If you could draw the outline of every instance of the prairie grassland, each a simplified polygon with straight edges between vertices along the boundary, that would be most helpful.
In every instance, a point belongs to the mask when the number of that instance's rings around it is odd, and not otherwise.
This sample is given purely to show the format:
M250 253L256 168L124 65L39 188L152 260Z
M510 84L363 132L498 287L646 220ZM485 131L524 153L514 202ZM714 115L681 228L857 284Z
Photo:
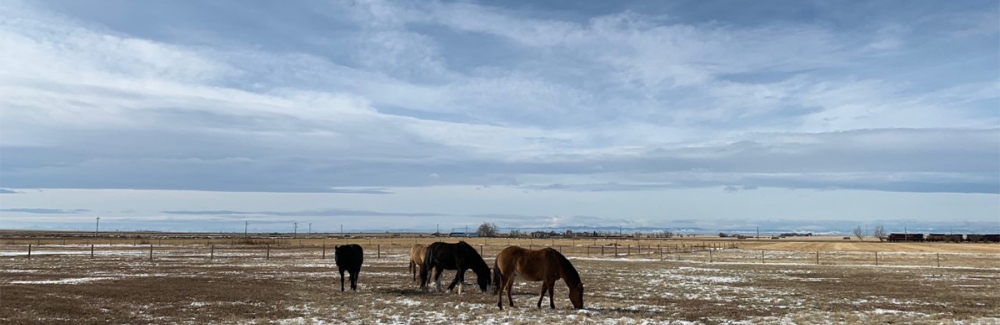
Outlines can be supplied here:
M323 257L323 243L289 243L270 246L187 243L183 246L147 244L98 245L91 259L89 245L42 244L28 260L24 245L0 245L0 324L116 323L339 324L752 324L764 323L787 324L851 323L856 324L918 323L931 324L1000 324L1000 253L901 251L880 253L880 266L872 265L873 251L822 251L817 266L815 251L736 248L688 252L680 250L662 253L657 249L620 248L616 258L606 245L604 256L587 247L594 243L551 241L569 257L586 282L585 310L571 310L565 286L557 281L555 292L556 310L535 308L541 283L519 282L513 287L516 307L498 311L495 296L478 292L470 283L463 294L419 291L407 270L406 250L413 241L378 239L371 244L361 241L367 252L357 292L341 292L330 248ZM487 262L507 243L484 241L482 248ZM543 244L540 239L527 243L511 242L523 246ZM668 244L689 247L697 241ZM445 286L455 272L444 273ZM149 246L153 246L153 259L149 259ZM470 271L467 283L476 277ZM329 239L325 245L339 244Z

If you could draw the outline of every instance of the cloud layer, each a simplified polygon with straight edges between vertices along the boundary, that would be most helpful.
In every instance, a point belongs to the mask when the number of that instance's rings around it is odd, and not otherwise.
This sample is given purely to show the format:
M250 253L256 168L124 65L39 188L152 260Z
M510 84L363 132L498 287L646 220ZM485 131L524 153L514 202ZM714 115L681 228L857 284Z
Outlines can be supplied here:
M606 191L717 187L733 191L767 187L814 189L860 189L907 192L1000 193L1000 93L996 3L925 9L871 5L876 19L863 25L842 16L846 8L820 8L820 18L791 15L751 21L701 8L612 8L601 11L471 3L404 3L373 1L321 3L238 4L242 11L225 11L229 3L125 5L115 17L101 13L112 4L9 4L0 9L0 128L0 169L4 188L110 188L269 192L389 193L383 188L446 185L494 185L553 190Z

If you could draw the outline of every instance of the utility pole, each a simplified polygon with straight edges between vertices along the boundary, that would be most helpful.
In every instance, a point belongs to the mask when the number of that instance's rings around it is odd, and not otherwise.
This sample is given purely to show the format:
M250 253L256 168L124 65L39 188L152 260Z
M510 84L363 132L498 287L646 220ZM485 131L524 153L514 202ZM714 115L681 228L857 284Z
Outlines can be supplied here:
M311 223L309 223L309 226L308 233L311 234Z
M96 237L98 236L99 228L99 223L100 217L96 217L96 220L95 233L94 237Z
M245 238L249 237L248 236L248 227L249 221L245 221Z
M297 222L293 222L293 238L296 238L297 236Z

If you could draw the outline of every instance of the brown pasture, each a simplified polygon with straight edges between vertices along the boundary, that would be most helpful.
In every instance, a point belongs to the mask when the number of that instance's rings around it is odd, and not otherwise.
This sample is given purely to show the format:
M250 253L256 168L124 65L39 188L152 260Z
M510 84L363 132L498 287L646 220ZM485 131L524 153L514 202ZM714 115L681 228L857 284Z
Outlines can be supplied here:
M881 324L890 323L1000 323L1000 244L976 244L847 242L837 238L735 240L704 237L658 240L612 239L467 239L491 263L495 254L509 244L536 248L548 246L561 250L580 272L586 286L584 310L572 310L563 283L556 284L556 310L534 308L539 283L517 282L513 292L519 308L497 311L495 297L488 294L427 293L418 291L407 269L409 247L415 242L427 244L438 240L454 242L456 238L321 238L316 234L295 238L111 238L5 237L0 240L0 324L189 323L266 324L505 323L515 324L670 323L720 324L729 322L806 324L819 323ZM367 253L356 293L339 291L331 247L345 243L361 243ZM879 252L879 266L874 265L875 252ZM27 256L28 244L33 252L31 260Z

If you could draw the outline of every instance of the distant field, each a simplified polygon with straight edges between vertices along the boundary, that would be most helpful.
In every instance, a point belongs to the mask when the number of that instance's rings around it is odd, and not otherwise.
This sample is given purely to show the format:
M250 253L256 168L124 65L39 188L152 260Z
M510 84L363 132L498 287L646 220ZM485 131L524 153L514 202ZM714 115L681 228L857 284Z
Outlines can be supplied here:
M520 282L514 289L517 308L497 311L495 296L478 293L453 294L419 292L407 271L405 252L413 242L430 243L434 238L268 239L181 239L75 238L63 244L61 239L3 238L0 247L0 324L120 323L363 324L427 324L450 323L475 324L630 324L655 323L678 324L767 323L804 324L829 323L875 324L898 323L949 324L1000 324L1000 245L978 244L843 242L839 240L725 240L707 237L654 241L594 240L511 240L510 244L522 246L552 246L562 250L580 271L586 286L584 310L571 310L564 283L556 282L556 310L534 308L541 284ZM357 292L340 293L337 273L332 258L332 246L348 242L364 245L366 254ZM508 244L506 239L469 239L491 264L493 255ZM32 259L27 258L27 244L32 245ZM879 266L875 266L875 251L879 252ZM449 281L454 272L444 274Z

